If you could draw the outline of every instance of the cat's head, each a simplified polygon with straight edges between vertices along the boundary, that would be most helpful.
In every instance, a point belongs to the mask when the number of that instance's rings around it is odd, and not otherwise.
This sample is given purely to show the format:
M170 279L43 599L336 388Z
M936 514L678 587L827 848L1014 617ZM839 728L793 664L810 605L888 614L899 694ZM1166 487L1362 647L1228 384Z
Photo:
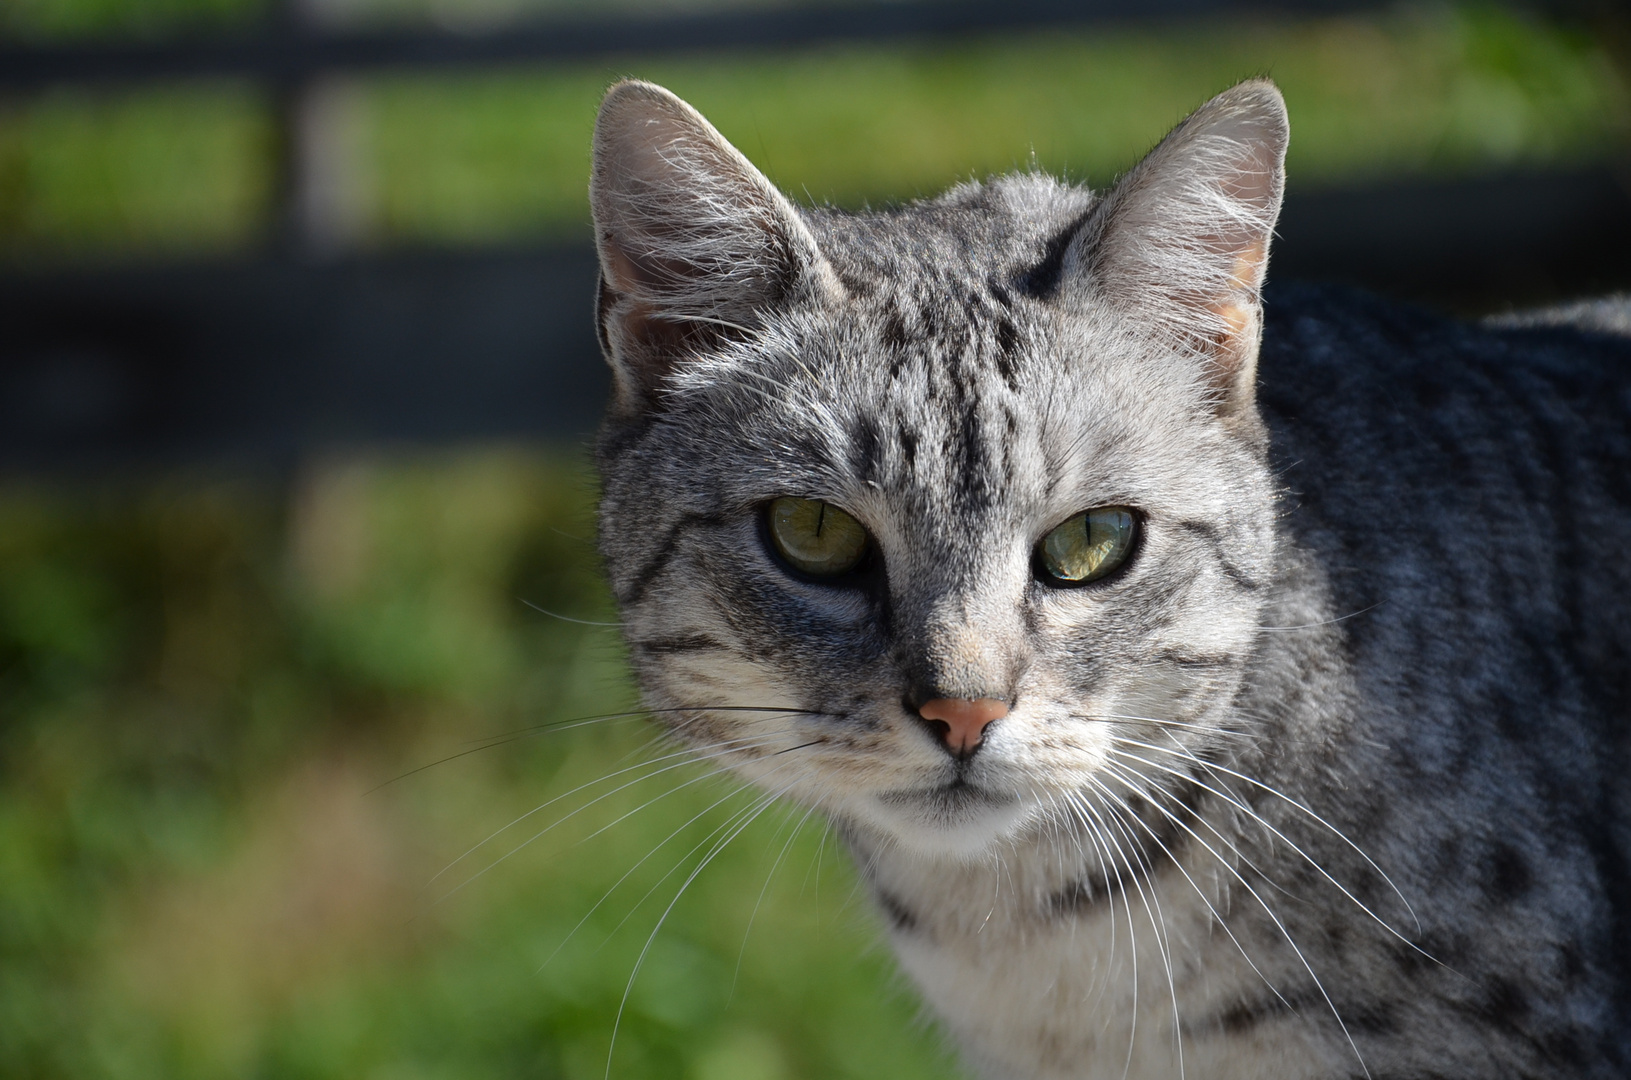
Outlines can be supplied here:
M1198 109L1104 197L1036 175L1012 175L882 214L797 209L689 105L653 84L625 81L607 95L597 125L591 194L600 260L599 330L616 382L600 445L602 549L641 686L660 719L705 756L914 853L960 857L1077 811L1078 800L1103 786L1120 793L1127 746L1209 749L1236 722L1230 707L1255 636L1274 556L1273 499L1254 394L1261 284L1283 184L1287 115L1272 83L1240 84Z

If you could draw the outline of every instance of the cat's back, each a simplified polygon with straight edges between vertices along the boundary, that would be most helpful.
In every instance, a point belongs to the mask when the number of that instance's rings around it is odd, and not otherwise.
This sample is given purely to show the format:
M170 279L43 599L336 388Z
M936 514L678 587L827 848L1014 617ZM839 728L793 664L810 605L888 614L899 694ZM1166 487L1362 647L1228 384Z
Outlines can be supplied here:
M1525 686L1586 694L1605 711L1631 720L1631 373L1631 336L1558 325L1496 327L1464 323L1346 292L1293 289L1270 299L1260 371L1259 403L1268 424L1290 532L1319 554L1341 614L1366 610L1380 617L1354 617L1349 638L1363 646L1369 627L1405 624L1456 632L1417 642L1419 658L1440 678L1481 652L1488 677L1512 690ZM1586 681L1572 688L1548 683L1564 668Z
M1631 337L1567 326L1494 327L1460 323L1348 293L1288 291L1270 300L1261 365L1260 401L1281 483L1285 531L1320 567L1354 684L1353 735L1345 752L1364 779L1340 791L1329 807L1417 898L1423 948L1443 965L1438 997L1477 1021L1518 1037L1548 1059L1611 1062L1631 1068L1631 562Z

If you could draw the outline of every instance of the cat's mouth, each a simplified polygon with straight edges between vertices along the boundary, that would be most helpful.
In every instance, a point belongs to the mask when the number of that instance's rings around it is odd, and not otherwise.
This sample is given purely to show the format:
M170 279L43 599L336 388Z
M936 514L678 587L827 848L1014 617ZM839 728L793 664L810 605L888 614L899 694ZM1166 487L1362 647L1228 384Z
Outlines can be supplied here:
M932 788L882 792L877 798L886 805L919 812L929 811L951 818L963 816L970 813L1002 808L1019 802L1017 796L1010 793L994 792L970 783L962 777L957 777L947 784Z
M1017 794L984 788L959 778L937 787L877 792L874 821L908 846L924 854L974 856L999 837L1009 833L1029 816L1029 807Z

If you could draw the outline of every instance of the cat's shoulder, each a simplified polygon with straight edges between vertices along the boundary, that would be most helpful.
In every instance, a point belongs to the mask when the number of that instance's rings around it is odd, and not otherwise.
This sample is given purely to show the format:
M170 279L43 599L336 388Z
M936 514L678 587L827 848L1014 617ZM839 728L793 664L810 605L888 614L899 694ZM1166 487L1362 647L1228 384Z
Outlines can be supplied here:
M1468 321L1346 289L1289 287L1269 292L1257 398L1269 433L1271 464L1283 487L1286 529L1320 557L1347 611L1382 604L1393 613L1372 619L1378 629L1393 617L1419 619L1444 641L1461 640L1454 621L1469 611L1505 611L1532 622L1543 610L1575 624L1581 621L1560 597L1590 594L1593 628L1631 646L1631 576L1622 557L1626 536L1631 535L1631 338L1588 320L1557 317Z
M1586 421L1607 430L1631 415L1631 297L1616 297L1481 320L1458 319L1348 288L1289 285L1267 291L1259 399L1267 415L1285 420L1324 418L1327 423L1376 426L1405 425L1421 430L1458 429L1468 433L1570 420Z

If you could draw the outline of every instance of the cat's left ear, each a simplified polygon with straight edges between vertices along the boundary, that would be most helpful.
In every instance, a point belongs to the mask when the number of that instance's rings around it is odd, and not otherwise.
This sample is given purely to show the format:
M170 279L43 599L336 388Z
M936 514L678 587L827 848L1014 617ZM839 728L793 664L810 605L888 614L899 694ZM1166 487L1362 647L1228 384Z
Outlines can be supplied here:
M601 274L598 314L602 344L615 375L614 411L632 413L658 406L667 377L689 358L761 329L771 311L840 288L796 209L695 109L662 87L636 80L614 85L605 98L596 124L590 194Z
M1205 364L1207 380L1216 391L1218 413L1227 420L1254 418L1256 362L1261 332L1261 289L1267 265L1270 242L1282 199L1289 123L1283 98L1272 82L1262 79L1241 83L1206 103L1178 126L1102 200L1068 247L1063 269L1066 287L1085 288L1127 310Z

